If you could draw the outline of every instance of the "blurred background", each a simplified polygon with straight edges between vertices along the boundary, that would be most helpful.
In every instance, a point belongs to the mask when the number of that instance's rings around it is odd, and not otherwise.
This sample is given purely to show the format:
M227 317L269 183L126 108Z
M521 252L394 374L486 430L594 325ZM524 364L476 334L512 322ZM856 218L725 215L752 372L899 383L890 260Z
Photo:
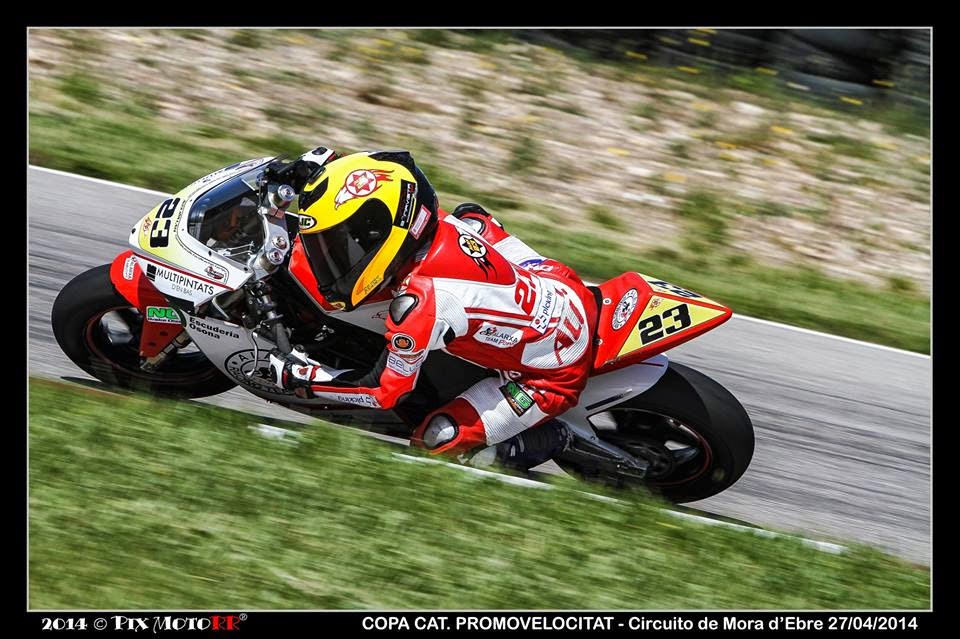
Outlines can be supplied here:
M31 29L29 37L30 163L172 192L215 168L255 155L301 152L320 144L345 152L386 147L410 148L441 195L441 205L449 210L465 199L481 203L537 248L568 262L585 276L603 279L626 270L645 270L718 298L740 312L924 352L928 351L930 256L929 30L771 29L734 30L701 28L661 30L215 29ZM838 314L838 303L853 310Z
M49 305L67 280L123 251L129 228L161 195L29 169L30 456L30 606L52 608L682 608L923 608L929 606L930 516L930 358L930 289L930 29L853 29L487 30L391 29L29 29L29 164L171 193L203 175L247 157L301 153L320 144L344 153L382 148L409 148L439 192L442 208L478 201L528 244L596 281L636 269L729 304L736 318L720 329L670 352L730 388L748 409L758 436L751 469L727 493L692 506L746 523L842 543L851 551L834 556L790 538L769 538L680 520L640 493L617 493L621 508L566 490L524 490L445 468L400 463L384 443L296 416L235 389L205 404L120 396L78 375L52 339ZM736 319L749 315L907 350L903 353Z

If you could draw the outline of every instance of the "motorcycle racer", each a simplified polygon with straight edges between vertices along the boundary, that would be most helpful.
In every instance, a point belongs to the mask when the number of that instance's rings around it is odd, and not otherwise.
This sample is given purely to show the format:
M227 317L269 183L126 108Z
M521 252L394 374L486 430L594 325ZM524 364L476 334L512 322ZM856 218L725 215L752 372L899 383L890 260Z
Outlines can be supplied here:
M273 382L302 396L389 410L414 389L421 367L430 351L440 349L495 372L431 413L415 428L410 441L433 452L468 460L482 450L507 465L527 469L562 452L571 437L564 424L553 418L576 405L589 376L598 308L597 299L570 267L541 255L509 233L479 205L465 202L449 213L440 209L434 189L407 151L362 152L340 157L322 146L290 164L272 167L271 176L285 179L299 193L300 239L321 293L331 305L348 312L386 288L393 297L386 320L386 349L371 371L337 371L309 361L302 353L270 353Z

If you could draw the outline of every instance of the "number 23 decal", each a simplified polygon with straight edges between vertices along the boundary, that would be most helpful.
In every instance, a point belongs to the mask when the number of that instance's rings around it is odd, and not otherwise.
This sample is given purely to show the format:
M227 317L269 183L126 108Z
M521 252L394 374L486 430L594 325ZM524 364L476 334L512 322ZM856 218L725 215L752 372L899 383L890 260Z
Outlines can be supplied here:
M691 326L691 320L688 305L680 304L663 312L659 315L653 315L641 321L638 326L641 344L646 345ZM673 323L665 326L664 321L669 321Z
M160 248L168 246L171 219L181 199L178 198L174 199L168 199L161 204L155 217L150 233L150 238L149 243L151 248Z

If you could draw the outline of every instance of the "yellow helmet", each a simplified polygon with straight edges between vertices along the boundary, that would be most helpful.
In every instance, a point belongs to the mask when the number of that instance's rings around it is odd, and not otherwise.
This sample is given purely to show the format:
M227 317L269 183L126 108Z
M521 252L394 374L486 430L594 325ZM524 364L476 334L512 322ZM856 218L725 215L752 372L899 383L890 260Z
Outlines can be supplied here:
M331 303L350 311L391 281L393 275L431 236L437 221L438 203L434 189L407 151L357 152L324 164L319 175L304 187L298 201L301 241L322 294Z

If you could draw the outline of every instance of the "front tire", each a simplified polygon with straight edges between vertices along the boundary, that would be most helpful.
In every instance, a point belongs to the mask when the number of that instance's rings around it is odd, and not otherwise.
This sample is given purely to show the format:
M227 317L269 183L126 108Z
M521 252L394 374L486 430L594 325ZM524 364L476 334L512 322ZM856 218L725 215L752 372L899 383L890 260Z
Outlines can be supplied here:
M140 370L139 337L142 320L139 311L114 289L110 276L110 265L102 265L78 275L63 288L52 305L51 320L56 341L70 360L93 377L110 385L172 398L196 398L219 394L235 386L235 382L224 375L199 351L174 353L153 372Z

